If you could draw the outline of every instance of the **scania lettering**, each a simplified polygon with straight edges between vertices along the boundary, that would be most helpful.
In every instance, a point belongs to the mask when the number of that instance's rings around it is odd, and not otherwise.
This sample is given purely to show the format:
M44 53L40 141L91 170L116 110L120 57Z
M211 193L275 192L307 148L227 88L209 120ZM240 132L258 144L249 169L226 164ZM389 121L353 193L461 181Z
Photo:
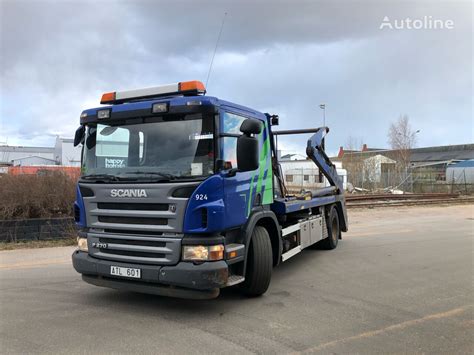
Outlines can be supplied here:
M185 298L217 298L221 288L235 286L249 296L260 296L269 288L273 268L308 248L334 249L348 227L343 186L334 166L325 153L325 136L330 131L327 127L293 130L276 130L279 117L207 95L204 85L197 80L150 88L105 93L100 101L104 106L83 111L75 137L75 145L82 145L81 177L78 182L74 210L78 233L78 247L72 257L74 267L89 284L122 290ZM305 143L307 157L315 163L315 191L288 191L278 159L277 148L278 135L312 134Z
M126 190L122 189L112 189L110 193L111 198L112 197L147 197L146 191L142 189L141 190L137 189Z

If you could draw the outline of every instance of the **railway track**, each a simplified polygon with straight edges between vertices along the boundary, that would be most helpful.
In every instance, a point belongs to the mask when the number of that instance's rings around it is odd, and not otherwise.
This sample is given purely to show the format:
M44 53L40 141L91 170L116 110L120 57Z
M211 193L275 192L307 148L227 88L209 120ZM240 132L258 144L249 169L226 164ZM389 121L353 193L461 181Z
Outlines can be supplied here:
M346 198L347 201L356 201L363 200L361 201L374 200L409 200L416 199L414 200L423 199L448 198L457 198L461 195L452 193L418 193L416 194L377 194L355 195L347 195Z
M400 195L384 194L362 195L352 195L346 196L346 206L349 208L368 208L377 207L400 206L428 205L437 204L457 204L474 203L474 197L469 196L467 197L462 197L456 194L434 193L428 194L406 194Z

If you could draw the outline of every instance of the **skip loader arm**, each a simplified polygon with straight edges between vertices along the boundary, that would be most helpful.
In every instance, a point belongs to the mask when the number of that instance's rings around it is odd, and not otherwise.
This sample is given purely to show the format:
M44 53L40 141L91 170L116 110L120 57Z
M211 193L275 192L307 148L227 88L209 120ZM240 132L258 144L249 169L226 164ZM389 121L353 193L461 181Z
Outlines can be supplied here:
M309 158L315 163L327 179L329 181L330 185L336 187L336 194L343 194L343 183L339 177L337 173L335 165L331 162L329 158L326 154L324 150L324 137L329 131L329 127L320 127L312 137L311 136L307 143L306 153Z

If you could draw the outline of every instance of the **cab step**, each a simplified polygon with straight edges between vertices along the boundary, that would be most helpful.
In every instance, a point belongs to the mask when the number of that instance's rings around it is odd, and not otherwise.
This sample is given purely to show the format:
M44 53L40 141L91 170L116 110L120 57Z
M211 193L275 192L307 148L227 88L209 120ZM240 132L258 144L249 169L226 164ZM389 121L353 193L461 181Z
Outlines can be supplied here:
M297 245L299 246L297 246L282 254L282 262L283 262L289 259L302 251L301 246Z
M226 286L233 286L242 282L245 280L245 277L241 275L230 275L228 278L228 280Z

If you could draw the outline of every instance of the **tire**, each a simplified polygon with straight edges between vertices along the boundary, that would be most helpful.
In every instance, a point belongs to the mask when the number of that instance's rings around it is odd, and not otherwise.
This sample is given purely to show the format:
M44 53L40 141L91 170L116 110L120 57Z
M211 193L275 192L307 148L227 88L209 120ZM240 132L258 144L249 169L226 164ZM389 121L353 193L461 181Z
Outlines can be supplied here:
M242 285L242 289L243 293L250 297L256 297L264 294L267 290L270 283L273 265L272 247L268 232L264 227L256 226L253 231L247 257L247 265L246 269L245 280Z
M321 245L324 249L329 250L335 249L337 247L341 232L340 229L339 219L337 211L335 206L332 206L329 213L327 220L328 237L322 241Z

